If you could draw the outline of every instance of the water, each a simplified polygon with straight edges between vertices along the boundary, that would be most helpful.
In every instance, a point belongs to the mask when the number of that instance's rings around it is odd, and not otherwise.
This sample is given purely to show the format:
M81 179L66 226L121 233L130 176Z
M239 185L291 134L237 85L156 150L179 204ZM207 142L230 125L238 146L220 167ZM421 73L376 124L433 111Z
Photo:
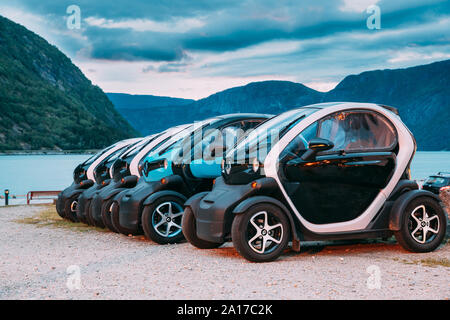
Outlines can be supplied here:
M73 180L73 171L76 166L87 159L91 155L81 155L28 155L6 156L0 156L0 195L3 195L5 189L10 189L10 195L17 195L21 196L26 195L28 191L55 191L62 190L71 184Z
M3 195L4 189L9 189L11 195L26 195L28 191L53 190L62 190L72 183L72 179L73 169L80 163L87 159L90 155L20 155L18 156L0 156L0 194ZM413 179L423 179L440 171L445 171L450 172L450 152L417 152L412 163L411 171Z

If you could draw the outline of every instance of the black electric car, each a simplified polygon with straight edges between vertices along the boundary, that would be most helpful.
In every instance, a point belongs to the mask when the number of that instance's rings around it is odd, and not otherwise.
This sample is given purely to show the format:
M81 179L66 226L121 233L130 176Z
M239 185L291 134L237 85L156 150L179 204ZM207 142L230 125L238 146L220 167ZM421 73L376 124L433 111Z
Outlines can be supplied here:
M227 154L224 162L222 176L217 178L212 191L194 195L186 202L182 225L184 235L189 242L199 248L215 248L231 240L239 253L248 260L258 262L271 261L280 256L290 240L294 250L299 251L300 241L353 239L387 237L393 234L405 249L416 252L433 251L442 241L446 233L447 217L438 196L428 191L419 190L416 181L411 181L409 168L416 149L415 139L401 120L396 109L374 104L341 102L312 105L288 111L273 118L257 128L256 133L243 140Z
M78 221L91 225L95 225L95 224L89 211L90 207L90 202L95 195L102 189L108 186L112 181L113 174L112 173L114 164L117 159L121 159L124 155L129 154L144 147L155 137L153 136L147 136L136 143L121 149L105 158L100 164L98 164L93 173L95 183L81 193L78 198L77 203L76 214ZM127 172L131 172L135 170L133 165L128 160L124 165Z
M59 194L56 203L56 207L57 213L62 217L74 221L78 221L76 215L76 211L79 195L87 189L93 186L95 178L94 173L97 167L106 159L112 155L121 152L127 147L140 141L141 138L137 138L133 139L129 139L118 142L98 152L76 167L73 173L73 183Z
M147 138L142 144L138 145L122 154L116 159L111 159L111 182L106 186L91 196L89 206L86 210L89 222L99 227L108 227L111 231L118 232L111 223L111 206L114 196L126 189L135 187L138 182L142 172L140 168L147 154L159 146L163 144L172 137L185 131L190 125L182 125L176 127L170 128L160 133Z
M184 238L181 229L181 219L183 212L184 201L193 194L207 190L211 190L214 179L220 174L220 166L226 142L217 137L222 137L222 132L231 130L242 134L268 119L271 115L259 114L229 114L206 120L198 124L196 129L183 139L176 140L148 156L143 168L144 181L135 188L120 194L116 199L116 203L112 208L112 217L113 223L119 223L118 229L122 232L128 234L138 234L143 231L148 238L161 244L178 242ZM201 156L207 150L212 150L209 161L205 161ZM199 153L199 157L195 156L195 152Z
M430 191L438 195L439 195L441 189L450 186L450 172L440 172L436 175L433 175L429 177L428 178L424 183L422 187L422 189Z

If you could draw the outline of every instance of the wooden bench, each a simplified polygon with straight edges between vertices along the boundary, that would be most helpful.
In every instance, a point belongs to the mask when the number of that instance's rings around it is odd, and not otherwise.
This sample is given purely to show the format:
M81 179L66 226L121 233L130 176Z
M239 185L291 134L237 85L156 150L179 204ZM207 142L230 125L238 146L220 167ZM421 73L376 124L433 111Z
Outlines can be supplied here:
M38 199L55 199L61 191L29 191L27 194L27 204L29 205L31 200Z

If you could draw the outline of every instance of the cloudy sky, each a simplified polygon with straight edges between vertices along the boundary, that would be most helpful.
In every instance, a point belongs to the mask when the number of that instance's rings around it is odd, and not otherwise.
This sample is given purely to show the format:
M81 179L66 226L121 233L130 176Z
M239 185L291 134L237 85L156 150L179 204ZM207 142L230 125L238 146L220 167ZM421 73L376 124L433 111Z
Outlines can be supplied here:
M255 81L274 79L300 82L320 91L328 91L347 75L374 69L397 68L429 63L450 58L450 1L446 0L297 0L146 0L69 0L3 0L0 4L0 14L25 26L43 37L66 53L88 78L107 92L118 92L161 95L197 99L231 87ZM67 10L73 4L80 8L80 28L71 29L76 21ZM366 23L373 25L374 4L380 9L380 29L369 29Z

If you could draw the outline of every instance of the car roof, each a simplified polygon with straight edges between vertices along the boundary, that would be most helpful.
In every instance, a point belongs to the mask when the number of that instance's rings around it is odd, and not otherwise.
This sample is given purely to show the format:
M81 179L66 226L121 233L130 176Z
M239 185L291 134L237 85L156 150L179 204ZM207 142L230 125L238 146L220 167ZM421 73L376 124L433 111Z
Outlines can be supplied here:
M381 104L370 103L352 102L328 102L324 103L321 103L303 106L301 107L296 107L299 109L304 109L308 108L315 109L324 109L324 108L336 106L344 104L348 104L355 105L355 107L361 106L359 107L361 107L365 105L373 105L382 107L392 112L397 115L399 115L398 109L393 107Z
M234 113L232 114L228 114L216 116L215 118L221 119L238 118L269 118L274 116L272 114L254 113Z

